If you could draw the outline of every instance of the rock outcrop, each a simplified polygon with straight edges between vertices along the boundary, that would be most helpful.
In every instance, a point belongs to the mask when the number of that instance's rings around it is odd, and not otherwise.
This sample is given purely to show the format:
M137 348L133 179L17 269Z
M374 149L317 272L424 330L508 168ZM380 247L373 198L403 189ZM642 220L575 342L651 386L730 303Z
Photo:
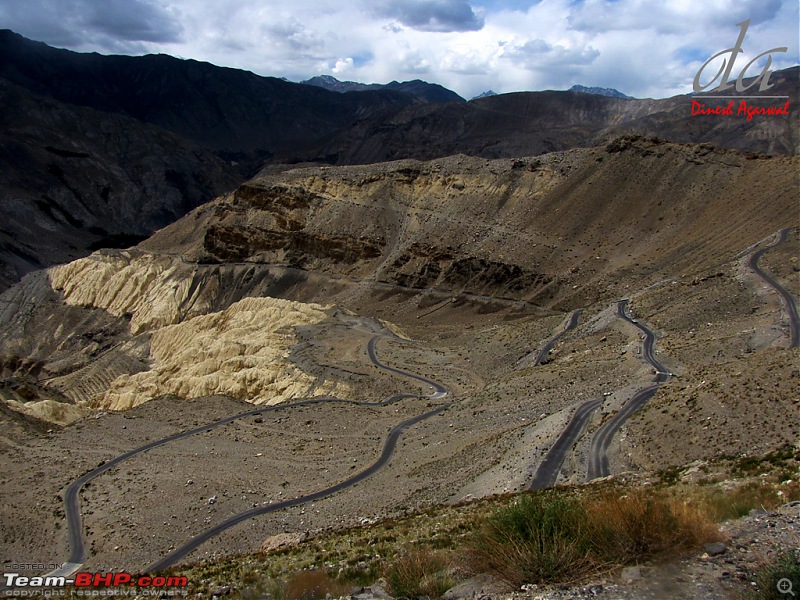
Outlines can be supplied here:
M184 397L223 394L262 404L331 391L290 359L295 327L322 324L333 312L307 303L336 305L363 315L402 323L432 314L443 319L460 314L528 314L547 309L564 311L626 296L633 282L638 289L661 284L681 273L719 273L718 264L787 224L795 203L797 158L762 156L625 136L600 148L575 150L532 158L490 161L460 156L425 163L407 161L360 167L270 169L237 190L199 208L131 250L103 252L29 276L2 296L0 311L1 360L9 403L59 402L77 407L128 408L165 393Z
M740 250L745 239L751 244L783 226L794 205L796 158L744 154L703 145L684 145L626 135L602 147L547 154L543 156L491 161L461 156L427 162L401 161L369 166L269 169L234 192L202 207L140 245L141 250L182 256L190 262L278 265L305 274L325 274L335 282L359 280L363 286L383 286L383 291L398 289L498 297L561 309L583 307L599 299L625 296L623 284L633 277L652 283L668 273L714 265ZM292 298L295 290L276 291L277 295ZM314 299L305 288L303 300Z
M313 395L331 393L335 382L319 383L290 360L290 347L296 343L295 327L319 324L330 317L330 310L322 306L264 297L247 297L247 285L239 285L238 296L221 286L217 267L199 269L176 258L127 251L101 253L27 277L22 283L3 294L3 309L0 320L3 343L2 366L6 379L0 394L12 408L39 418L66 423L85 414L87 409L125 409L166 394L187 398L211 395L226 395L255 403L275 403L303 395L313 388ZM246 268L231 276L240 280L249 278ZM36 330L35 339L27 333ZM267 273L259 278L269 281Z
M216 395L225 395L257 404L275 404L290 398L300 397L314 385L315 380L288 361L288 347L296 341L292 331L294 327L319 323L329 316L321 307L270 298L247 298L236 303L224 311L196 317L181 323L160 328L153 333L150 344L150 369L130 375L122 375L111 382L108 391L92 401L95 407L118 410L133 407L160 395L171 394L185 398ZM330 391L332 384L323 384L314 393L324 395Z

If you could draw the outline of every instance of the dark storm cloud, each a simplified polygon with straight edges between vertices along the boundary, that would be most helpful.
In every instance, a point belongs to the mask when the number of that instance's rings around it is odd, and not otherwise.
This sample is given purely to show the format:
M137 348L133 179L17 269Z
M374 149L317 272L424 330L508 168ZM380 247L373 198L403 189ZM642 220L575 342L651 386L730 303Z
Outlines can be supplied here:
M400 23L415 30L434 32L455 32L476 31L482 29L484 25L484 19L476 14L468 2L464 0L397 0L389 2L381 2L375 3L373 9L378 15L395 19Z
M136 48L137 43L146 42L165 43L181 41L182 28L175 18L162 8L146 0L28 0L24 2L0 2L0 21L6 27L28 37L55 45L78 46L82 44L92 44L114 51Z

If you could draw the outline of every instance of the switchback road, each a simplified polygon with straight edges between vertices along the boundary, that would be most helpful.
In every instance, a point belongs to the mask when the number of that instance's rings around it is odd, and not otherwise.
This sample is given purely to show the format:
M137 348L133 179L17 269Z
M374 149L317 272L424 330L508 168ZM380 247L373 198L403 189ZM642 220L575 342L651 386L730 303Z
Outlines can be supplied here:
M781 285L771 276L762 270L758 265L760 258L769 250L786 241L791 228L785 228L781 230L777 241L753 253L750 257L748 263L749 267L781 296L786 306L789 322L790 332L789 336L790 340L790 347L796 347L800 345L800 320L796 303L794 297Z
M66 489L64 498L70 551L69 558L61 569L46 575L51 576L67 576L77 571L86 559L86 551L82 535L82 523L80 507L80 492L87 483L124 462L147 451L217 428L247 417L304 406L334 402L376 407L385 406L406 398L418 398L417 394L396 394L381 402L371 402L348 400L332 397L308 399L296 402L257 408L234 415L151 442L115 457L70 483ZM385 465L392 456L399 438L405 430L417 423L446 410L451 404L447 403L424 413L408 419L397 425L391 430L384 444L382 452L374 463L349 479L314 493L278 503L257 507L233 516L196 536L150 566L148 572L171 566L197 547L223 531L253 517L293 506L315 501L345 489L369 477ZM375 349L379 336L371 337L367 347L369 359L378 368L416 380L431 386L435 391L427 397L434 399L443 398L448 390L438 382L388 366L378 360Z
M629 317L626 312L626 308L629 301L625 299L618 302L617 311L618 316L623 319L634 325L644 333L645 338L643 342L643 355L646 361L652 365L656 373L655 381L660 383L666 381L671 374L655 357L654 353L655 335L650 329L640 323L636 320Z
M643 407L646 402L653 396L660 386L656 384L644 389L639 392L620 409L612 418L599 428L593 437L590 445L587 478L589 480L610 475L610 471L607 451L614 436L628 418Z
M541 364L546 358L554 346L563 335L577 326L579 318L584 309L580 308L573 312L568 323L563 330L552 338L542 349L533 364L533 366Z
M551 487L556 483L559 471L572 447L580 437L591 415L602 403L604 399L600 398L585 402L578 408L569 423L553 446L544 457L529 488L531 490L537 490Z
M655 335L651 330L636 320L629 317L625 311L629 300L625 299L618 302L617 309L618 316L632 324L644 332L645 338L643 344L643 356L653 367L655 371L655 384L640 391L630 400L609 420L598 429L591 440L588 461L587 476L589 480L610 475L610 471L607 452L613 437L631 415L640 410L655 393L663 382L667 381L671 374L655 357L654 352Z

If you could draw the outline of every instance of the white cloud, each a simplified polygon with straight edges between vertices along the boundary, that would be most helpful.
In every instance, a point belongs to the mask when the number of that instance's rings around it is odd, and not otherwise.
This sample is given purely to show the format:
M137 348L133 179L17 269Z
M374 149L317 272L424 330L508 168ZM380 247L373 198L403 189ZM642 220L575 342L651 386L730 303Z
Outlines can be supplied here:
M774 70L798 63L798 0L671 0L543 0L534 3L517 0L359 0L347 3L319 0L287 3L276 0L69 0L0 1L0 23L34 39L82 51L139 53L162 52L297 80L323 73L346 74L347 79L372 82L421 78L447 86L468 98L490 88L500 92L536 89L565 89L576 83L614 87L631 95L661 97L690 91L695 72L712 55L734 44L739 30L735 23L751 18L740 66L767 48L789 46L790 54L774 56Z
M354 62L351 57L348 57L344 59L338 59L334 66L331 70L334 74L340 75L352 70L353 68Z

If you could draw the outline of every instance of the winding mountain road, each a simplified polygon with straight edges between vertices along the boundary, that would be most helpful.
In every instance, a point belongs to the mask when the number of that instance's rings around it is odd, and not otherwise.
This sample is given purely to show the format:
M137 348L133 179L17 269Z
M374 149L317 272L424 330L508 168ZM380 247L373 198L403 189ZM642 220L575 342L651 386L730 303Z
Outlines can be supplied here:
M373 407L385 406L406 398L419 398L417 394L396 394L381 402L372 402L349 400L331 397L309 399L296 402L258 408L240 413L157 440L131 450L112 459L68 484L64 498L70 553L68 561L59 569L46 575L51 576L68 576L79 570L86 558L86 551L82 535L82 523L80 507L80 492L87 483L124 462L149 450L208 431L247 417L303 406L334 402ZM147 572L163 569L175 564L190 552L220 533L244 521L259 515L318 500L348 488L371 476L385 465L392 456L399 438L406 429L447 409L451 403L447 403L404 421L391 429L379 457L370 466L346 480L314 493L278 503L257 507L233 516L197 535L148 567ZM447 388L435 381L385 365L377 359L375 348L380 336L376 335L368 341L367 350L370 361L378 368L416 380L431 386L435 391L426 397L437 399L447 396Z
M563 330L552 338L542 349L533 364L533 366L537 366L543 362L560 338L569 331L573 329L577 326L579 318L584 309L582 308L573 311L569 321Z
M655 335L651 330L634 319L630 318L626 313L626 309L629 301L625 299L618 302L617 309L618 316L632 324L642 331L645 336L643 343L643 355L646 361L652 365L656 372L656 376L655 381L660 383L666 381L671 374L655 357L654 353Z
M758 265L759 260L766 252L787 240L791 228L785 228L781 230L777 241L753 253L750 257L748 262L748 266L781 296L786 306L789 322L790 331L789 335L790 347L795 347L800 346L800 320L796 303L794 297L780 284L771 276L762 270Z
M591 440L588 459L587 478L589 480L610 475L610 470L607 452L613 437L631 415L641 409L656 392L662 383L668 380L671 374L655 357L654 352L655 334L648 328L637 321L628 317L626 311L628 299L617 302L617 315L632 324L644 332L645 338L643 344L643 357L655 368L655 384L648 387L638 392L608 421L597 430Z
M607 452L613 437L629 417L642 408L647 401L653 396L660 386L657 384L640 391L619 410L612 418L599 428L591 440L587 473L587 479L589 480L610 475L610 470Z
M82 522L80 510L80 492L87 483L124 462L149 450L217 428L243 418L296 407L335 402L364 406L385 406L406 398L420 397L412 394L396 394L381 402L365 402L329 397L304 400L287 404L257 408L157 440L131 450L106 462L70 483L66 489L64 499L70 551L69 558L60 568L47 576L68 576L79 570L86 558L86 551L82 535ZM171 567L202 544L224 531L250 518L318 500L346 489L368 478L388 463L403 432L410 427L447 409L448 403L402 422L390 430L380 455L370 466L350 478L317 492L281 502L257 507L233 516L197 535L148 567L147 572ZM607 452L614 436L630 416L641 409L671 375L654 355L655 335L650 329L626 315L628 300L620 300L617 307L617 315L640 329L644 333L643 356L655 370L654 384L638 392L608 421L599 428L591 440L587 476L589 480L610 475ZM556 482L559 470L575 442L580 438L591 415L604 402L601 398L588 401L579 406L568 424L541 463L529 488L533 490L549 487ZM794 297L770 275L759 267L758 262L766 252L787 240L790 228L781 229L777 241L751 254L747 265L781 296L786 307L789 321L791 347L800 346L800 318ZM367 350L370 361L379 368L430 385L434 391L427 397L437 400L447 395L447 389L436 381L380 363L376 354L376 344L380 337L376 335L368 341ZM538 354L533 366L541 365L560 338L576 327L583 309L576 309L564 329L550 340Z
M537 470L536 474L528 489L537 490L551 487L556 483L560 469L572 447L581 436L589 419L594 411L602 404L603 398L588 401L579 406L566 428L562 432L558 439L545 456Z

